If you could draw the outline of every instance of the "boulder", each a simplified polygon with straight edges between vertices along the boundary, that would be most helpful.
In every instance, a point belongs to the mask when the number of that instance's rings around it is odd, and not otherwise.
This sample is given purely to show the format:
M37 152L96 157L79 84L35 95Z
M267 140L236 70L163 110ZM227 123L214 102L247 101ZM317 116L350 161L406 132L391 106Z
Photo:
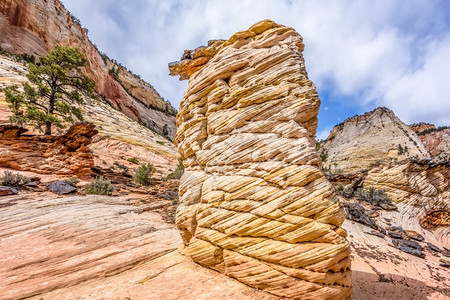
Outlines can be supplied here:
M302 53L304 47L301 36L291 28L264 20L243 31L236 33L228 40L211 41L207 46L186 52L181 61L169 64L171 75L179 75L181 79L189 79L188 87L181 102L177 120L178 129L174 140L186 168L179 187L180 203L176 217L176 223L183 240L181 252L203 266L216 270L252 287L282 298L295 299L349 299L351 295L350 247L341 225L345 218L345 212L332 187L321 171L321 160L316 152L314 138L320 101L314 85L308 78Z
M56 194L58 194L60 195L72 193L77 191L77 188L69 184L64 181L60 180L57 181L52 183L49 186L50 191Z

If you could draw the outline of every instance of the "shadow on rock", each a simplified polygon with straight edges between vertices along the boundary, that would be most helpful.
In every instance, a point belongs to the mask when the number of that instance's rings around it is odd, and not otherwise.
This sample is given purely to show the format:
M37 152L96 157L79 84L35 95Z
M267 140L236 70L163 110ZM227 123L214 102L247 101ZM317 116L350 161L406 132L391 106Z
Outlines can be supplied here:
M391 274L376 274L358 271L352 271L353 292L352 296L352 300L370 300L393 299L397 300L424 299L447 299L450 295L450 289L444 285L441 287L436 288L428 286L425 282L410 278Z

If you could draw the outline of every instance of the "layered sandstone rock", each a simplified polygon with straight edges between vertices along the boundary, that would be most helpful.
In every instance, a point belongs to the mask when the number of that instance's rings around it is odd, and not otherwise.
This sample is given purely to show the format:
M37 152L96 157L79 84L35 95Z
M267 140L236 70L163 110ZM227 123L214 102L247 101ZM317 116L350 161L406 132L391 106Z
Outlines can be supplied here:
M384 189L391 199L396 203L405 202L412 205L417 205L423 208L430 208L445 207L450 208L450 166L444 163L439 165L434 164L411 162L407 162L402 164L388 165L378 168L374 168L369 171L363 182L363 186L368 187L373 187L377 189Z
M23 171L30 171L42 174L51 174L66 175L84 177L90 176L94 161L93 156L88 146L91 142L93 137L97 132L94 125L87 123L81 123L71 127L65 135L61 136L43 136L23 135L27 130L18 126L6 125L0 125L0 166Z
M422 142L425 146L431 155L433 159L437 162L450 162L450 128L446 127L440 127L436 128L433 124L421 123L410 125L411 129L417 133Z
M296 299L345 299L351 296L350 252L345 232L340 226L346 216L330 184L322 174L320 160L316 152L314 139L320 102L313 83L308 79L302 54L304 46L300 35L291 28L266 20L253 25L249 30L238 32L226 41L211 41L208 46L186 52L180 62L169 64L171 75L178 75L183 79L189 78L189 84L181 103L177 121L178 129L175 140L186 167L179 189L181 203L177 212L176 223L183 240L182 252L198 263L221 272L248 285L281 297Z
M174 136L176 128L174 115L176 111L168 102L163 100L153 87L131 74L125 68L120 68L119 77L119 82L113 78L109 71L113 68L119 68L110 61L101 56L97 49L91 43L88 38L86 29L82 28L79 23L74 22L70 14L59 0L0 0L0 47L4 50L16 54L26 54L38 56L44 55L58 45L78 47L88 60L86 71L87 75L96 82L96 90L108 100L113 105L135 121L140 121L161 134L165 125L170 137Z
M363 115L353 117L334 127L326 141L324 142L322 151L327 154L327 159L323 162L324 167L328 169L334 174L346 174L357 173L393 161L399 161L414 158L418 160L427 159L431 159L430 155L415 132L395 116L392 111L384 107L380 107Z

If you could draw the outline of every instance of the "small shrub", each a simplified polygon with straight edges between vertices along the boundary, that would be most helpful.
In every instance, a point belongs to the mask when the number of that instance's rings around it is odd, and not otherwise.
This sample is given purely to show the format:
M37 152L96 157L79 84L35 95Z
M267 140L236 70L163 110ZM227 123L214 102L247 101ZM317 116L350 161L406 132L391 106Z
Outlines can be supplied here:
M129 169L128 167L120 163L116 162L114 162L114 165L119 168L125 170L123 171L128 171Z
M157 141L158 144L163 145L164 145L164 142L160 141Z
M76 187L76 185L81 181L76 177L75 176L64 180L64 182L74 187Z
M3 176L0 177L0 185L18 188L30 183L31 179L30 178L25 176L18 173L14 173L10 171L5 171L3 175Z
M135 157L130 157L132 158L128 158L127 161L133 164L139 164L139 160Z
M391 204L391 200L386 193L384 189L380 190L376 190L375 188L371 187L367 189L365 189L361 188L356 191L355 196L357 200L366 202L370 203L374 205L387 204Z
M179 158L178 160L178 164L176 170L174 172L174 179L180 179L184 172L184 167L182 158Z
M336 193L341 196L347 199L349 199L353 197L354 195L354 190L351 186L347 186L345 187L341 184L339 184L336 188Z
M322 152L320 155L320 157L322 161L323 162L325 162L326 161L328 157L328 153L326 152Z
M86 194L111 195L113 190L113 186L110 181L111 180L104 179L101 175L100 177L96 177L96 179L90 183L85 186L85 190Z
M134 176L134 178L135 182L143 186L147 186L151 184L152 183L152 179L151 177L156 170L152 164L150 163L146 163L148 164L143 164L139 167Z

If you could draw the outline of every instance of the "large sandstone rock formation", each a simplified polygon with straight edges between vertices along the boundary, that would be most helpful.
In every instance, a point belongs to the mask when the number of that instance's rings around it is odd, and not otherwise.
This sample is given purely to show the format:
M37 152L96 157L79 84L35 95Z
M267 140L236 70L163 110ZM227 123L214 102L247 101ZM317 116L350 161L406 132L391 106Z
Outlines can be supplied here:
M314 139L320 102L314 84L308 79L302 54L304 46L300 35L291 28L266 20L253 25L250 29L236 33L230 39L210 42L208 46L186 52L181 61L169 65L171 73L189 81L177 118L178 131L174 140L187 168L179 187L180 203L175 221L184 242L181 251L198 263L221 272L250 286L281 297L296 299L347 299L351 294L350 252L345 231L340 227L346 215L335 195L333 187L322 174L320 160L316 152Z
M343 173L346 174L357 173L393 161L399 161L412 158L419 160L432 158L415 132L395 116L392 111L384 107L380 107L361 116L357 116L347 119L342 123L334 127L326 141L324 142L322 151L327 154L327 158L322 165L335 174Z
M170 138L174 136L176 128L174 115L176 111L168 102L163 100L153 87L149 84L131 74L125 69L117 66L100 54L94 45L89 41L86 30L78 23L73 21L72 17L59 0L0 0L0 47L4 50L16 54L25 54L40 56L45 54L57 45L62 45L76 47L88 58L88 64L86 68L87 75L96 82L96 90L108 100L113 105L135 121L140 121L161 134L166 124ZM109 73L112 68L120 69L118 81Z
M94 161L93 156L88 146L91 142L93 137L97 132L94 125L87 123L80 123L71 127L65 135L61 136L43 136L23 135L27 130L18 126L4 125L0 125L0 167L5 167L25 171L30 171L42 174L75 175L82 177L87 177L91 175L91 169L94 165Z

